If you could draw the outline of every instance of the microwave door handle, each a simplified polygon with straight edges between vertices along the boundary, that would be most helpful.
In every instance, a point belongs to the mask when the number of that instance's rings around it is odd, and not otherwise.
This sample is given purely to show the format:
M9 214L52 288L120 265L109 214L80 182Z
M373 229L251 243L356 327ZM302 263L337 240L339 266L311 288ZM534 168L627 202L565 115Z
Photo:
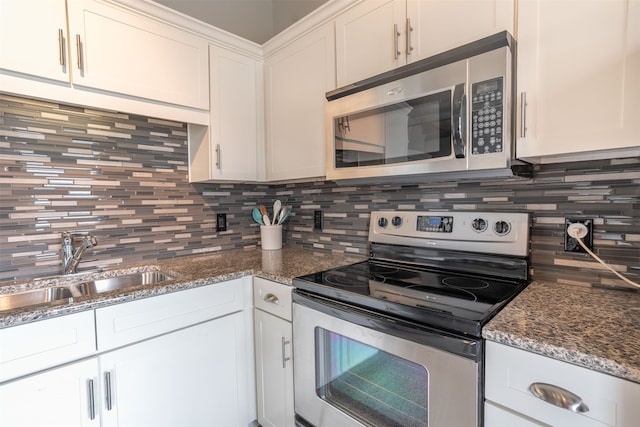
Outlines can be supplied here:
M467 117L466 110L467 110L466 101L465 84L459 84L455 86L453 96L453 103L452 138L454 154L456 158L465 158Z

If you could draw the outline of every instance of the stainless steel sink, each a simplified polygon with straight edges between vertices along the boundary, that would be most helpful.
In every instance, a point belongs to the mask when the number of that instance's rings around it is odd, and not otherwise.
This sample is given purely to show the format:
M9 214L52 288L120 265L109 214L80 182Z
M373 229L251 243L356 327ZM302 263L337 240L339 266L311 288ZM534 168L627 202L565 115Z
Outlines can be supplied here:
M140 286L156 284L175 279L174 277L158 271L149 271L145 272L128 273L112 277L83 282L61 286L55 286L8 293L0 294L0 311L24 307L53 302L57 300L89 296L95 296L107 292Z
M74 296L71 290L67 287L51 287L47 288L43 288L4 294L0 294L0 310L8 310L16 308L31 306L70 298Z
M169 280L173 280L173 277L161 272L153 271L145 272L133 273L81 283L77 285L80 292L84 295L95 295L111 291L129 288L136 286L156 284L164 282Z

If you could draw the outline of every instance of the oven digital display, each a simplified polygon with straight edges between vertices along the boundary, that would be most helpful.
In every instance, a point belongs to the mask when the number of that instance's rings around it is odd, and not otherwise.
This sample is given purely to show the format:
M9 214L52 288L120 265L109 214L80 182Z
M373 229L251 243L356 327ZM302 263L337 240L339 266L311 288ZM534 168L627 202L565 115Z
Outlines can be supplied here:
M453 224L453 217L447 216L418 216L416 230L423 232L441 232L448 233L452 232Z

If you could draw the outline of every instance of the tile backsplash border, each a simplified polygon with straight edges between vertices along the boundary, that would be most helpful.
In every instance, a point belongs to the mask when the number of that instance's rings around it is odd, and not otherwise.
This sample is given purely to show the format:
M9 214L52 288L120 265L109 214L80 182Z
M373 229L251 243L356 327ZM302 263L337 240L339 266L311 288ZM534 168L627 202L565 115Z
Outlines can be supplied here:
M325 251L366 255L369 211L383 209L451 210L528 211L532 217L531 248L532 278L585 286L618 286L622 283L586 255L563 252L564 217L594 218L595 252L635 281L640 279L640 161L636 158L536 166L534 179L466 181L400 185L373 185L341 186L325 181L290 184L188 184L186 125L181 123L0 95L0 281L59 274L61 231L91 231L98 239L98 246L86 253L79 270L112 267L180 256L259 247L259 229L251 219L251 209L258 204L271 204L276 197L292 207L294 212L284 227L284 244ZM322 231L313 231L313 210L322 209L325 223ZM216 213L227 213L227 232L215 232Z

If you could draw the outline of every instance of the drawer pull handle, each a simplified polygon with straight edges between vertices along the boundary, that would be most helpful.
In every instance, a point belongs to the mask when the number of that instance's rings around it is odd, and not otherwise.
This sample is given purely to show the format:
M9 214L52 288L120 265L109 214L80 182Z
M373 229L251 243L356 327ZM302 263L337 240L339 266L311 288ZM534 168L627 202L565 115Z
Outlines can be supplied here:
M545 383L536 382L531 384L529 387L529 391L536 397L546 402L567 410L577 413L585 413L589 411L588 407L579 396L567 390L557 386Z
M269 302L267 303L279 304L279 300L277 296L273 294L269 293L264 297L264 301Z

